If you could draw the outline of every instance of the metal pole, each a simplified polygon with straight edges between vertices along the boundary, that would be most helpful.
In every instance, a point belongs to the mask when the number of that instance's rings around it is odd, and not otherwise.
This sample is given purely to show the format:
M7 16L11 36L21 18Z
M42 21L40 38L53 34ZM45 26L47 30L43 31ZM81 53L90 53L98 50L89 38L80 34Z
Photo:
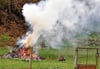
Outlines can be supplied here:
M33 47L30 47L30 69L32 69L32 57Z

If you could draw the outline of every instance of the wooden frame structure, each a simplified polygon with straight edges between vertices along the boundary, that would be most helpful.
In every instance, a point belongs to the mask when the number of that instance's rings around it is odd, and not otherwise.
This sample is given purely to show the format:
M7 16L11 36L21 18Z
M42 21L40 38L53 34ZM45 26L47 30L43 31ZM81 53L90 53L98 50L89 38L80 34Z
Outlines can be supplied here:
M99 49L97 48L78 48L80 47L76 48L75 57L75 69L98 69L98 65L99 53ZM81 50L87 50L86 59L87 57L86 61L86 64L80 64L78 63L79 57L78 58L79 54L78 55L79 51L79 50L83 49ZM88 56L89 58L88 54L88 50L96 50L96 55L95 56L96 60L96 64L89 64L87 63L88 61Z

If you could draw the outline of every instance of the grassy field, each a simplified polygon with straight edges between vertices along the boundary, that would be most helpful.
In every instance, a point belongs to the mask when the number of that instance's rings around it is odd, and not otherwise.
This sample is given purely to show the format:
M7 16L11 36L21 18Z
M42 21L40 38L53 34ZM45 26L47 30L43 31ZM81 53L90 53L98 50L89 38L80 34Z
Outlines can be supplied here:
M74 67L74 56L72 55L73 53L72 54L68 54L68 51L63 49L63 51L59 50L51 49L41 49L39 52L40 56L42 56L46 58L45 60L37 61L33 61L33 69L66 69L64 68L73 69ZM25 61L20 59L7 59L4 58L0 59L0 69L24 69L22 68L26 69L24 68L29 68L29 61ZM66 61L60 62L62 61L58 61L58 57L60 56L63 55L66 59ZM3 54L7 53L8 49L7 51L7 48L4 48L0 49L0 51L1 53L0 54L2 53ZM69 53L71 53L70 51Z
M75 52L73 48L68 48L66 49L57 50L53 49L43 49L39 50L39 55L45 57L46 59L45 60L37 61L33 61L33 65L32 63L33 67L33 69L74 69L74 59L75 57L74 56ZM0 58L0 69L29 69L29 61L27 61L19 59L10 59ZM84 53L86 52L84 52L79 56L80 58L79 63L85 63L86 57L83 56L85 56ZM89 53L89 58L90 56L89 61L90 59L89 63L91 64L94 64L95 62L95 60L92 54L93 53ZM4 47L6 48L0 48L0 54L5 54L9 51L8 48ZM58 61L58 57L60 56L64 56L66 59L66 61L65 61L61 62L63 61ZM99 68L100 69L100 65Z

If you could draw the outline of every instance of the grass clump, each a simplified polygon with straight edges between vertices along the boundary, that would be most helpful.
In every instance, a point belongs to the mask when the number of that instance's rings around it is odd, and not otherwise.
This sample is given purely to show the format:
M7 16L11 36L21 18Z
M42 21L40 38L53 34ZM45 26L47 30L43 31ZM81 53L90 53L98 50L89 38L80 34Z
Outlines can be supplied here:
M0 55L4 55L8 53L9 51L8 47L0 47Z
M0 35L0 41L2 42L6 42L12 39L11 38L11 37L5 33L4 33Z

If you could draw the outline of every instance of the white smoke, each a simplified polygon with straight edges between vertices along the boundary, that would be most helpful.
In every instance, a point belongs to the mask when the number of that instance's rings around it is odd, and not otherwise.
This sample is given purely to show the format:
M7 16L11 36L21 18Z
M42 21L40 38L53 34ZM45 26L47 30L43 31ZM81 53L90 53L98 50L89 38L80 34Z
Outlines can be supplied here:
M77 35L82 34L87 35L91 33L92 32L96 32L100 33L100 4L100 0L42 0L37 4L32 3L28 4L25 4L22 11L23 15L25 18L26 22L30 25L31 25L32 32L27 34L28 35L24 37L17 42L17 44L19 44L29 46L35 46L36 42L37 44L41 38L40 37L40 36L44 37L42 39L46 42L44 43L51 44L49 45L53 47L60 46L62 43L63 45L64 40L68 40L72 42L73 44L77 44Z

